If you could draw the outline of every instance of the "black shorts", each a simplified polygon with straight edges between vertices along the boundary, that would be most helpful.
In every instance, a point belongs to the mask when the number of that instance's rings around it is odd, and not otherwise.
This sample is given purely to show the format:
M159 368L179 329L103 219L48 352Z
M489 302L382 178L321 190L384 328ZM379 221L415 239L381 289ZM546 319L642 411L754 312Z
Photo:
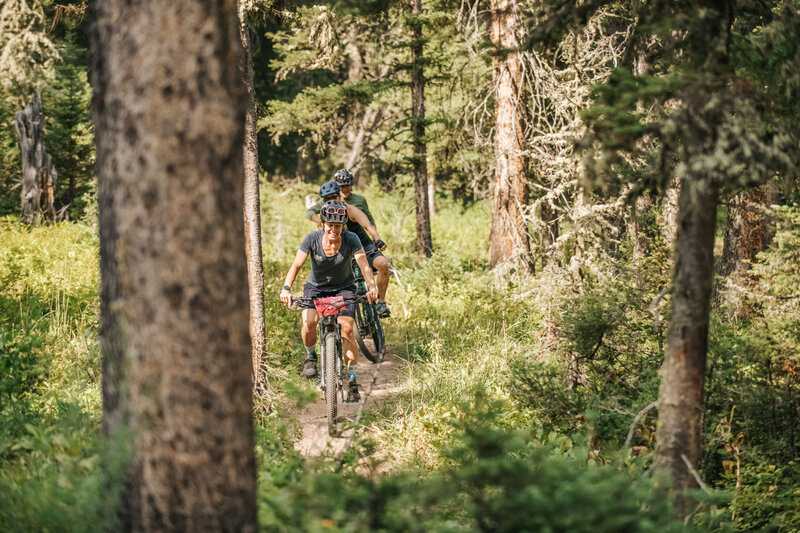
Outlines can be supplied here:
M341 296L345 298L354 298L356 295L356 288L354 284L343 289L332 291L326 291L306 283L303 289L303 297L307 298L316 299L335 296ZM339 316L346 316L354 318L355 314L355 305L349 302L339 314ZM316 309L312 301L311 303L302 306L302 309Z
M377 257L383 257L383 255L377 248L373 243L368 243L370 244L364 245L364 250L368 260L369 266L374 270L376 269L373 265L374 259Z

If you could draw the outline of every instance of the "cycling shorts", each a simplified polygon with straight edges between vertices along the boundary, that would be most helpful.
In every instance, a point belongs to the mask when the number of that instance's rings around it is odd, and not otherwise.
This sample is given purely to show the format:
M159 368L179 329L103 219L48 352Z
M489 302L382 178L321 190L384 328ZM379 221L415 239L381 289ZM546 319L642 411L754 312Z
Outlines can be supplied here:
M383 257L383 255L372 242L364 246L364 250L368 260L369 265L375 272L375 268L373 265L374 259L377 257Z
M354 284L339 290L331 291L322 290L318 287L305 283L303 290L303 297L307 298L316 299L335 296L341 296L346 299L351 298L355 298L356 294L356 288ZM355 303L347 303L343 311L339 312L339 316L346 316L354 318L355 314ZM302 309L315 309L313 302L302 306Z

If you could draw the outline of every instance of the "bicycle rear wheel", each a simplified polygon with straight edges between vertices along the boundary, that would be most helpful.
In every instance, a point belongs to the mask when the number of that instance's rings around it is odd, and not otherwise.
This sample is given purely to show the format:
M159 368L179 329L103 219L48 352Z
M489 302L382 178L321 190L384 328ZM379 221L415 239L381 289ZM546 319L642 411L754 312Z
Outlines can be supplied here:
M323 351L322 355L325 372L324 381L329 435L333 436L336 432L337 402L338 384L338 374L336 366L336 337L334 333L330 333L325 336L322 346Z
M382 361L385 349L385 339L380 318L375 310L374 303L364 302L356 306L356 339L361 351L367 359L374 363Z

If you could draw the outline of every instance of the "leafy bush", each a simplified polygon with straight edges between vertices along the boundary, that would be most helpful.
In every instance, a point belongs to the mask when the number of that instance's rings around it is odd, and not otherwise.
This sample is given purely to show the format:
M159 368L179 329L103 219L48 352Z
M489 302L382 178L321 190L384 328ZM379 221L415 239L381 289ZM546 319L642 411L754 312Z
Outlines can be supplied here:
M529 430L505 428L497 407L479 400L475 403L460 406L461 417L452 420L455 439L446 452L449 467L433 472L411 470L383 477L371 477L360 474L355 464L324 463L316 466L316 473L306 472L289 482L284 490L267 495L262 492L262 527L271 531L369 531L469 532L486 531L509 532L527 531L620 532L691 531L673 519L669 501L654 490L647 479L629 476L613 469L586 461L585 450L571 449L567 455L554 445L544 446ZM263 513L264 505L271 513Z

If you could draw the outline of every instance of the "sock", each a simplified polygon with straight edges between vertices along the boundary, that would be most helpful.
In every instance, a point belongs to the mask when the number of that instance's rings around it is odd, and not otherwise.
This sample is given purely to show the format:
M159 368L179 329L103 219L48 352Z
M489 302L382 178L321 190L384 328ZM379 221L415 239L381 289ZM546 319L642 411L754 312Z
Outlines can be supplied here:
M316 353L315 346L310 347L310 349L307 345L305 348L307 352L307 359L312 357L316 357Z
M356 380L356 373L357 365L349 365L347 366L348 378L350 380Z

